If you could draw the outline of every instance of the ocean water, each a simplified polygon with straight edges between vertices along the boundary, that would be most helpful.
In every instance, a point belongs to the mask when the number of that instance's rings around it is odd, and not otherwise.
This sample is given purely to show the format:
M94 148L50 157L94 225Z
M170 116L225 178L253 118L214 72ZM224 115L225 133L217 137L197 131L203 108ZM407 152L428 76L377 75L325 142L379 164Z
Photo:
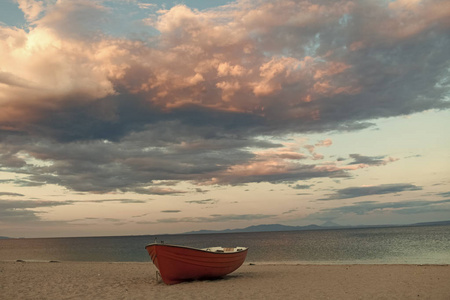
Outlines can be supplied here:
M426 226L422 227L404 227L324 230L246 233L162 235L107 237L51 238L25 239L14 239L0 240L0 261L14 261L19 259L29 261L84 261L119 262L150 262L150 258L145 249L146 245L155 241L155 238L166 243L201 248L212 246L220 246L229 247L240 246L249 247L246 263L285 263L308 264L450 264L450 226Z

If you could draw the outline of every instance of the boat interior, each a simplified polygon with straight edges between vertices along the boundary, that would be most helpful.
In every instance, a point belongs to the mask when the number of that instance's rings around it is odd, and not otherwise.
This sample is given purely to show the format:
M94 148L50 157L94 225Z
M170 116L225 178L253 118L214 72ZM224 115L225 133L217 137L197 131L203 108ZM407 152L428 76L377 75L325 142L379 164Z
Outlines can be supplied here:
M201 250L218 253L228 253L239 252L243 251L247 249L246 247L208 247L210 248L205 248L201 249Z

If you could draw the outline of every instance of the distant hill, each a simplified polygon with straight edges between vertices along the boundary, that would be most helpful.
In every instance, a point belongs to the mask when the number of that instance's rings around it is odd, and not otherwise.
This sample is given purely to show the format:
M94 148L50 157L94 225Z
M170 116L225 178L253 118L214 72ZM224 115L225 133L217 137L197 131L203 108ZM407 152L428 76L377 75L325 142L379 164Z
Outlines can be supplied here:
M0 239L11 239L8 237L0 236Z
M327 222L320 226L315 224L304 226L292 226L277 224L271 224L255 225L243 228L234 229L216 230L203 230L187 232L182 234L197 234L220 233L229 233L252 232L265 232L288 231L315 230L333 229L368 228L391 227L397 227L420 226L429 226L450 225L450 220L448 221L429 222L409 224L399 225L371 225L349 226L342 226L338 224L331 222Z
M450 225L450 220L448 221L443 221L429 222L425 222L412 224L409 226L439 226Z
M342 226L331 221L328 221L326 222L320 226L324 227L342 227Z
M193 234L216 233L227 233L248 232L264 232L287 231L311 230L329 229L331 227L326 227L320 226L313 224L305 226L292 226L277 224L264 224L262 225L255 225L244 228L235 229L217 230L203 230L187 232L184 234ZM340 228L338 227L332 227L335 228Z

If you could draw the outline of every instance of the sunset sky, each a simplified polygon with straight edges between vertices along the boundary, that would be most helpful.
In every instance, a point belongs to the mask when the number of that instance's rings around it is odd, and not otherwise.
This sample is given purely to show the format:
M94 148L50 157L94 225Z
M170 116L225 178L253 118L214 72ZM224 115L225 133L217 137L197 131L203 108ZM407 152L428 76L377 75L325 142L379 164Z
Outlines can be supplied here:
M450 1L405 0L341 1L199 1L91 0L2 0L0 4L0 236L39 237L162 234L204 229L215 230L262 224L306 225L332 222L341 225L405 224L450 219Z

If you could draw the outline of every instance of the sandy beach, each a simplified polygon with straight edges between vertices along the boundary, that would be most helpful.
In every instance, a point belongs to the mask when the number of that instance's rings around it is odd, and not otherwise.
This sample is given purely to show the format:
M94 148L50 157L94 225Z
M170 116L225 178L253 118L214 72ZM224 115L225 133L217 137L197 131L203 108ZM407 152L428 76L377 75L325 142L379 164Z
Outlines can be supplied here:
M210 299L214 298L223 299L446 299L450 299L450 265L283 265L246 264L233 273L221 279L189 282L168 286L155 278L156 269L152 263L48 262L0 262L0 299Z

